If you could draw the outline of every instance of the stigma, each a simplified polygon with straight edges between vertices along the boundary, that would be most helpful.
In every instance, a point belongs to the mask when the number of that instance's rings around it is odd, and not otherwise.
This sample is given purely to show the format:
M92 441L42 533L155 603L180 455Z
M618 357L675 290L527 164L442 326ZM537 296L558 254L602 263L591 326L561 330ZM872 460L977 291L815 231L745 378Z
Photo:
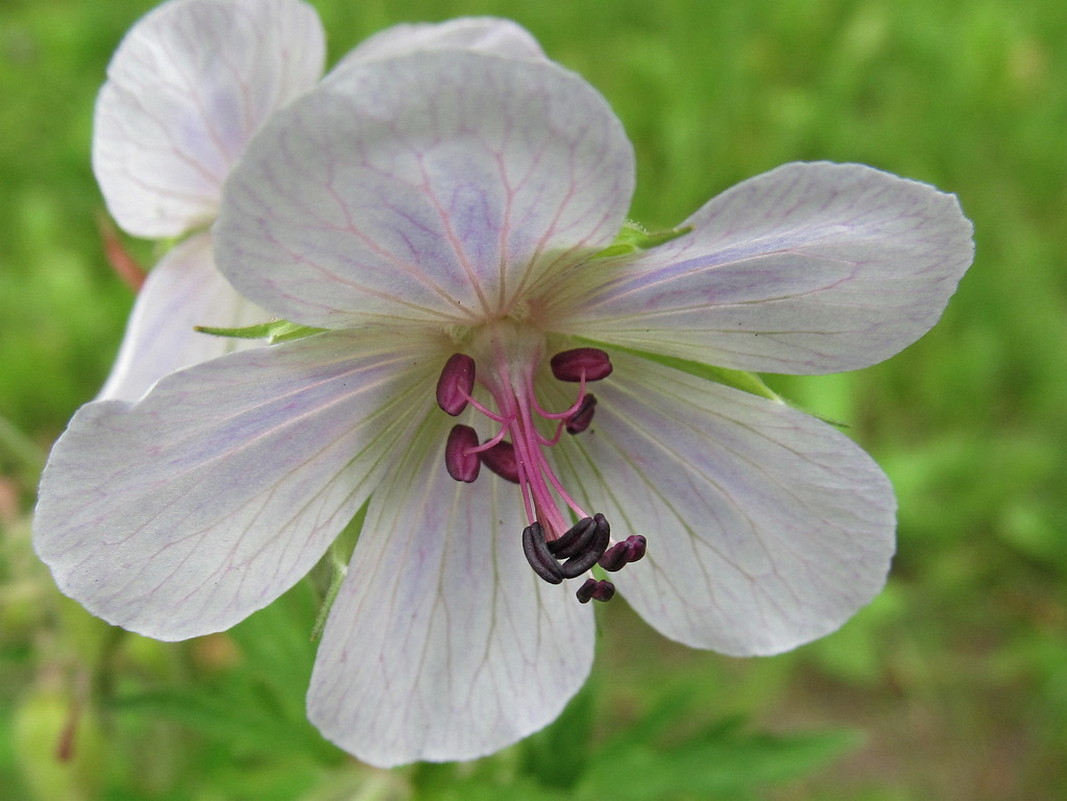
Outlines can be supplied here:
M577 385L574 401L565 409L550 411L541 406L536 393L536 377L544 375L544 337L538 330L508 322L501 322L476 332L467 351L453 354L443 366L436 388L437 403L444 412L456 418L470 409L482 418L487 433L480 437L475 426L459 422L451 428L445 448L445 469L454 480L470 484L479 478L482 467L519 487L527 522L521 537L522 550L533 571L550 585L587 575L586 581L575 594L581 603L610 600L616 590L610 581L594 579L589 573L597 564L605 571L616 571L645 555L645 537L635 535L621 542L612 541L610 526L603 514L586 512L565 488L547 455L565 434L576 436L590 429L598 402L586 385L609 377L613 369L609 355L599 348L583 347L552 353L548 364L554 380ZM489 396L486 404L473 397L477 385Z

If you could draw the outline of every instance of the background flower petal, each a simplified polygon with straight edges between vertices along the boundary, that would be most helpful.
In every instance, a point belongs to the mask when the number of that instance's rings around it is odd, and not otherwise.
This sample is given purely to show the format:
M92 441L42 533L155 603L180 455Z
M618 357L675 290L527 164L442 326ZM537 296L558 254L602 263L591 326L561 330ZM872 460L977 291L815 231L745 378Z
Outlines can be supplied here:
M625 354L612 354L615 372L595 388L599 402L592 428L556 449L565 482L580 486L591 507L606 514L617 538L640 533L648 538L647 556L611 577L633 607L664 635L688 645L735 655L768 654L784 651L835 630L882 589L894 549L895 501L888 479L866 453L834 428L794 409Z
M464 49L486 51L513 58L546 58L535 38L521 26L510 20L491 17L464 17L439 23L398 24L385 29L366 39L337 64L338 69L353 61L404 55L420 50L445 49Z
M272 112L313 85L322 74L325 56L324 33L312 7L294 0L179 0L160 6L140 20L125 37L108 67L108 79L98 97L94 122L93 167L112 216L129 233L144 237L177 236L214 218L224 178L251 136Z
M633 185L633 153L619 122L601 96L581 78L547 61L508 59L489 54L452 50L353 62L276 117L252 144L228 183L216 232L218 266L242 292L279 316L304 324L327 327L361 326L400 319L469 324L513 310L548 273L610 243L623 221Z
M444 436L426 430L406 445L402 460L376 491L346 579L330 615L319 651L308 696L309 716L325 736L370 764L388 766L419 760L439 761L471 759L499 750L551 722L586 679L593 659L593 614L574 599L572 586L548 584L536 577L522 555L520 536L524 521L518 489L486 473L473 484L457 484L444 468Z
M433 406L433 384L440 361L429 367L405 340L387 341L330 332L280 345L239 352L166 376L138 404L102 400L82 407L54 448L43 477L35 520L34 548L51 569L61 590L107 621L158 639L179 639L225 629L271 601L304 575L370 494L385 457L421 410Z
M137 400L162 376L188 366L239 350L261 345L260 341L211 336L193 330L196 325L236 328L263 322L268 319L267 313L239 295L214 267L210 234L201 234L190 238L172 249L149 274L137 297L117 359L98 399Z
M600 266L606 273L617 268L617 275L607 275L600 289L575 304L566 333L577 333L630 347L743 370L805 374L841 371L877 363L917 340L937 321L973 256L972 225L962 214L957 199L930 186L855 164L791 163L744 182L712 200L685 222L693 231L621 267Z

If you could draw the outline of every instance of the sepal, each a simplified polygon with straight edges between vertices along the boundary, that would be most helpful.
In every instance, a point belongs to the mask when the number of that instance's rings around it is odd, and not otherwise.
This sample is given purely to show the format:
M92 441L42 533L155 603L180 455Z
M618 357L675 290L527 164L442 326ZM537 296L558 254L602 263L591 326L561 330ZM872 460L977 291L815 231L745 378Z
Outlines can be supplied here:
M637 222L630 220L626 220L623 227L611 245L597 253L592 258L597 259L628 255L641 250L647 250L661 245L687 234L692 231L692 226L682 226L677 228L654 232L649 232Z
M582 338L575 339L599 346L613 352L619 351L643 358L653 362L677 369L703 379L711 381L760 397L780 403L785 403L784 399L765 384L762 378L756 373L721 367L621 346L607 344Z
M276 320L260 324L237 328L231 328L200 326L195 327L196 331L216 336L243 339L265 339L272 344L299 339L326 331L327 329L301 325L282 320Z

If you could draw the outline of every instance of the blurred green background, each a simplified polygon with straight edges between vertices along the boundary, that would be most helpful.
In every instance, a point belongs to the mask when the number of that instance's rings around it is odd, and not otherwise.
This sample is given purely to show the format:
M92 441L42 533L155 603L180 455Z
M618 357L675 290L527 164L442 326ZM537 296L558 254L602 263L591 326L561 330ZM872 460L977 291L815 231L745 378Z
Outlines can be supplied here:
M940 324L924 339L884 365L842 376L768 380L803 408L841 422L890 474L900 498L899 554L887 590L839 633L780 658L740 660L688 650L662 640L618 601L603 608L596 678L560 724L539 738L474 766L417 767L389 773L365 770L320 740L303 718L303 696L314 645L307 640L316 604L306 585L228 634L180 644L159 644L110 629L60 597L30 550L28 514L43 457L73 411L96 393L115 353L133 296L107 265L98 228L103 206L89 167L92 107L107 61L128 26L155 3L144 0L0 0L0 693L0 787L17 799L444 798L592 798L748 798L880 801L1018 799L1049 801L1067 796L1067 492L1067 268L1067 5L1059 0L753 0L718 2L695 0L315 0L330 38L331 63L368 33L395 22L487 13L515 18L537 36L550 56L584 75L608 97L636 143L639 177L632 217L652 227L674 225L711 196L741 180L790 160L860 161L955 192L976 227L977 259ZM132 254L151 264L152 245L124 239ZM659 773L696 778L656 784Z

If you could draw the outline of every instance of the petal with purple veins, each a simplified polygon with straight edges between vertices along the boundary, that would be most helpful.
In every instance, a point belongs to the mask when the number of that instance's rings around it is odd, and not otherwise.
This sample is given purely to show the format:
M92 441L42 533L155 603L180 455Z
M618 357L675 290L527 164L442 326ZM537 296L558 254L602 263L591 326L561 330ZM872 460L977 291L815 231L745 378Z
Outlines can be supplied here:
M632 149L619 122L603 98L581 78L547 61L507 59L485 53L438 51L349 64L316 89L278 114L253 142L226 187L216 232L219 267L239 290L278 316L300 323L330 328L420 322L437 324L474 323L518 312L544 281L557 279L559 270L608 245L622 224L634 181Z
M252 135L274 111L315 84L324 69L325 39L318 18L311 6L296 0L187 0L163 4L140 20L125 37L108 67L108 79L98 97L94 122L93 167L111 213L121 227L133 235L152 238L180 235L215 218L222 182Z
M519 493L507 483L484 478L468 486L455 483L443 468L444 438L426 428L404 445L402 457L375 493L345 581L330 614L317 657L308 697L309 717L327 738L374 766L391 766L417 760L440 761L473 759L503 748L550 723L584 682L592 665L594 636L592 615L563 589L537 578L524 559L519 530L523 514Z
M427 415L440 416L431 400L436 371L447 352L432 353L403 339L329 332L284 344L232 354L165 377L137 404L103 400L83 406L53 449L43 477L35 519L34 544L39 555L50 567L61 590L107 621L158 639L175 640L225 629L274 599L306 574L376 486L395 446Z
M795 162L742 183L710 201L683 224L693 230L624 264L595 264L590 268L600 271L600 286L571 305L567 322L559 330L637 349L742 370L804 374L834 372L868 366L891 356L926 333L939 318L973 256L972 225L962 215L957 199L932 187L860 165Z
M137 297L117 359L98 399L138 400L161 376L200 362L259 345L258 341L212 336L195 331L195 326L206 325L223 328L238 328L264 321L268 314L239 295L217 270L212 256L210 234L201 234L188 239L169 252L149 274Z
M735 655L777 654L835 630L882 589L894 548L895 502L889 481L875 463L849 439L825 423L788 407L625 354L612 354L617 370L600 390L597 426L592 434L566 440L555 454L565 481L609 517L618 536L641 535L647 537L647 555L617 574L617 588L646 620L665 635L688 645Z
M335 69L343 67L353 61L392 57L423 50L452 49L477 50L514 58L546 58L539 44L525 29L511 20L489 17L465 17L438 23L398 24L383 30L366 39L340 61Z

